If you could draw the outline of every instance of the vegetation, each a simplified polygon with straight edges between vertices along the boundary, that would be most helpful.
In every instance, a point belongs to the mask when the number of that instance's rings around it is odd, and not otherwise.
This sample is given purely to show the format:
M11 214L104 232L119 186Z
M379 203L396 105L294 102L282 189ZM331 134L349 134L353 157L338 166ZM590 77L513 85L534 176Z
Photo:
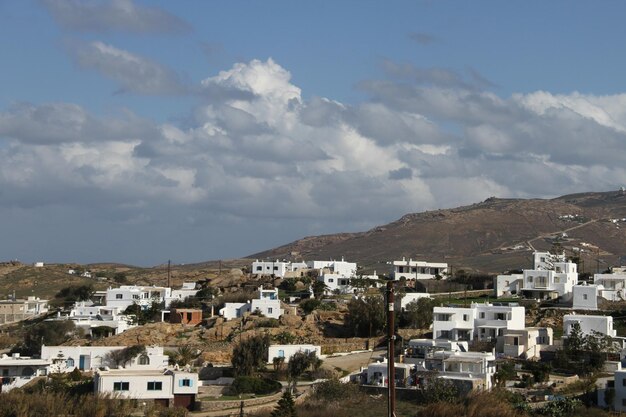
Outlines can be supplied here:
M112 368L116 368L123 367L128 363L138 356L146 354L146 350L145 346L141 345L134 345L119 350L115 350L108 353L103 358L105 363Z
M170 365L174 365L183 366L190 365L196 361L200 356L202 352L196 348L189 345L183 345L172 351L166 351L165 354L168 355Z
M40 322L27 329L25 333L23 342L13 349L14 352L20 352L21 354L31 356L36 354L40 354L42 345L58 345L62 344L73 336L76 330L74 322L68 320L66 321L58 321Z
M56 301L62 303L66 305L72 304L78 301L84 301L88 300L93 296L94 290L91 285L80 285L78 286L71 286L65 287L58 291L55 297Z
M352 331L354 336L361 337L370 337L379 335L383 333L386 327L386 320L383 297L378 296L368 296L358 299L352 299L348 304L348 313L346 319L346 325Z
M294 400L289 390L286 390L283 394L282 398L278 402L276 408L271 412L271 417L297 417Z
M433 321L433 308L439 304L436 300L428 298L421 298L412 302L408 303L404 311L400 314L399 323L400 327L408 327L416 329L423 329L428 328Z
M306 371L310 368L315 372L321 366L322 360L318 358L316 352L314 351L306 353L307 352L298 351L290 357L287 367L287 372L289 379L295 389L298 378Z
M143 325L149 322L152 322L159 317L162 309L162 304L155 300L151 304L149 308L145 309L140 305L135 303L129 306L124 310L124 314L130 315L134 315L138 324Z
M267 361L267 353L271 341L270 336L267 334L262 336L258 335L242 341L234 347L231 362L237 376L249 376L258 371L264 368Z
M230 387L235 394L245 394L247 393L259 395L264 395L278 392L282 387L280 383L271 379L247 376L237 376Z
M608 354L616 352L616 348L613 343L611 337L607 336L595 331L589 335L583 335L579 323L574 323L566 340L565 338L563 350L559 351L555 363L561 368L570 370L580 375L588 375L602 369Z

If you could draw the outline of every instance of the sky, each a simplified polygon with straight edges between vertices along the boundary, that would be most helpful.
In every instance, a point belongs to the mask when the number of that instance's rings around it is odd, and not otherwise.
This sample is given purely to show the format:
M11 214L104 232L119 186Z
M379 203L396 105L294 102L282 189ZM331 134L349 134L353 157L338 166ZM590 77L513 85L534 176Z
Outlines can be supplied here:
M118 262L142 266L244 257L309 235L361 231L396 220L404 214L477 203L491 196L506 198L551 198L570 193L615 190L626 184L626 1L536 1L286 1L0 0L0 260L91 263Z

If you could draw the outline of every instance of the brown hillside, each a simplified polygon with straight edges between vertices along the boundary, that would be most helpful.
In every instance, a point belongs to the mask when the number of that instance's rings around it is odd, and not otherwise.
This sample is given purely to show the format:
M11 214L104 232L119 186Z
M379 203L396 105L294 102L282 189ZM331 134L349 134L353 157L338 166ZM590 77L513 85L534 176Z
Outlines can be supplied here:
M453 266L493 272L530 266L530 255L533 249L546 250L559 243L569 255L574 255L577 247L584 249L583 256L589 272L596 272L590 266L597 266L597 257L601 259L601 267L618 264L620 256L626 255L626 221L621 221L626 215L626 194L620 191L614 192L574 194L553 199L506 199L490 198L480 203L457 208L407 214L395 222L360 233L308 237L278 248L255 254L250 258L293 258L296 252L298 258L321 259L345 257L380 273L387 273L386 262L403 257L434 261L445 261Z

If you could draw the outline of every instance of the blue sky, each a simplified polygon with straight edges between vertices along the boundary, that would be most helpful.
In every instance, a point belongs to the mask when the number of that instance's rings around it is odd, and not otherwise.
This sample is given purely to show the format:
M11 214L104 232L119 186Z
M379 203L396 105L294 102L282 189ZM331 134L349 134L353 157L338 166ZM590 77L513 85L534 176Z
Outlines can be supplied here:
M119 261L142 265L239 257L308 235L367 229L413 212L473 203L490 196L547 198L569 193L613 189L625 184L626 117L624 89L626 27L622 21L626 11L624 2L550 2L344 1L298 2L78 0L0 1L0 92L0 226L9 233L0 242L3 258L57 262Z

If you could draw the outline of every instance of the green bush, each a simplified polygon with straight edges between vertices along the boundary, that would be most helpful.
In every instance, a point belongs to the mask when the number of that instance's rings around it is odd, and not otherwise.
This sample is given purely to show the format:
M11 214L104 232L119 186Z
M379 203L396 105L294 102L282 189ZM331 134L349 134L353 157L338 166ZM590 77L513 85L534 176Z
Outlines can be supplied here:
M276 328L280 326L279 320L274 318L270 318L265 320L261 320L256 323L256 327L263 328Z
M232 382L231 388L235 394L241 394L248 393L262 395L277 392L282 388L281 384L277 381L265 378L243 376L239 376Z

